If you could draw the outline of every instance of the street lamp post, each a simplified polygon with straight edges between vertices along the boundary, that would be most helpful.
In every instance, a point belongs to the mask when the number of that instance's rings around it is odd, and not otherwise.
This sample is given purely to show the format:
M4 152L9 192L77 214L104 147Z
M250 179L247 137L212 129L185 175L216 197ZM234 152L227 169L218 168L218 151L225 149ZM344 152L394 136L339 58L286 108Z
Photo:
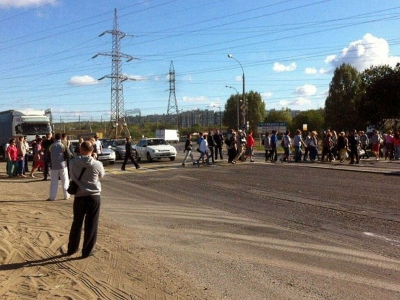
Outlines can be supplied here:
M230 88L235 90L237 94L238 97L237 102L237 128L237 132L240 128L240 123L239 108L240 98L239 93L237 89L231 86L225 86L226 88Z
M245 94L245 75L244 70L242 64L231 54L227 54L228 58L234 59L240 66L242 70L242 85L243 89L242 92L242 96L243 104L246 105ZM243 113L243 123L244 127L246 123L245 115L244 111Z

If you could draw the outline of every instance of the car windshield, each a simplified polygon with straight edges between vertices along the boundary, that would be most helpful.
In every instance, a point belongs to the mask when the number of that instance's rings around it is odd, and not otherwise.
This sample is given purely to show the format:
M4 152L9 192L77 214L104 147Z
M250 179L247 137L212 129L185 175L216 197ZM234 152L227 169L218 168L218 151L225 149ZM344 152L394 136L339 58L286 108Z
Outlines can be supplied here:
M124 145L125 144L125 140L103 140L103 148L108 148L109 146L114 147L121 145Z
M156 145L169 145L168 142L167 142L163 139L150 139L148 140L148 144L149 146Z

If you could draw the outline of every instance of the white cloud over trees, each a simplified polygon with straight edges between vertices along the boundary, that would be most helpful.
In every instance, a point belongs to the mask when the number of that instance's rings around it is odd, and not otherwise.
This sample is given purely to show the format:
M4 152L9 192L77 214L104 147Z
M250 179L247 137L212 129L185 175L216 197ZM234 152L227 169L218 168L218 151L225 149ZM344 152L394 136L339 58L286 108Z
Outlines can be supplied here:
M317 90L316 86L307 84L296 88L294 92L295 95L302 96L311 96L316 94Z
M350 43L348 47L344 48L341 53L334 55L327 56L325 60L326 62L331 64L334 68L338 67L344 63L350 64L359 71L362 71L372 66L387 65L393 67L400 61L400 57L390 56L389 50L389 46L386 40L382 38L375 37L371 34L367 33L359 40Z

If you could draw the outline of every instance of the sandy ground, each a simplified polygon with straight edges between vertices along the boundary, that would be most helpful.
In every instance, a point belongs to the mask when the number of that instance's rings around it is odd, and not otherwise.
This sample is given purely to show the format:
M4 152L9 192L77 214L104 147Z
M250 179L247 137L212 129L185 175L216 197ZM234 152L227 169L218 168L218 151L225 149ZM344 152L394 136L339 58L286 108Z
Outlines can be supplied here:
M67 247L69 230L72 220L72 200L47 202L49 181L43 182L40 177L36 179L6 179L4 162L0 164L0 299L206 299L207 297L201 290L189 292L178 278L171 277L153 254L142 246L133 232L128 232L102 214L100 221L101 230L96 247L97 251L94 256L82 260L79 253L71 257L62 256Z

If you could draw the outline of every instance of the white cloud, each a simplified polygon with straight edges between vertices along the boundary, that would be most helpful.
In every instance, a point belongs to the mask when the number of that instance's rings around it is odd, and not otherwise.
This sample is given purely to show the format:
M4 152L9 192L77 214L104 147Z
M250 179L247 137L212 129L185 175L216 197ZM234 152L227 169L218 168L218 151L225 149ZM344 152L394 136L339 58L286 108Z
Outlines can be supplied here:
M185 75L183 78L184 81L193 81L193 77L190 75Z
M286 66L277 62L275 62L273 67L273 71L278 72L288 72L296 70L297 66L295 62L293 62Z
M328 56L325 60L325 62L329 63L335 68L340 66L341 64L346 63L351 65L359 71L362 71L372 66L376 66L388 64L393 67L400 61L400 57L394 57L389 55L389 46L386 40L382 38L374 37L372 34L366 33L362 39L350 43L348 47L344 48L340 54Z
M244 81L243 80L243 77L241 76L236 76L235 79L235 81L240 82Z
M265 92L261 93L261 98L263 99L267 99L272 97L273 93L271 92Z
M224 105L221 104L216 102L211 102L208 106L210 110L217 110L221 109L222 110L224 109Z
M289 105L296 106L304 106L312 104L310 103L312 102L308 99L301 97L299 99L298 97L295 101L291 101L293 102Z
M289 106L287 105L291 102L287 100L282 100L280 101L279 102L279 106L284 107Z
M297 87L295 91L293 93L300 96L311 96L316 94L317 90L317 88L313 85L305 84L307 85L300 86L302 87Z
M196 103L198 103L207 102L207 98L203 96L197 97L187 97L185 96L182 98L183 102Z
M305 70L305 74L312 74L310 75L319 74L326 74L327 72L327 70L323 68L318 69L314 68L306 68Z
M95 85L100 83L92 77L87 75L83 75L85 76L74 76L69 80L69 84L72 85L76 86L80 86Z
M306 68L305 71L306 74L317 74L318 73L317 69L313 68Z
M20 8L25 7L40 6L48 4L57 4L58 1L56 0L0 0L0 7L4 7L6 8L13 7Z
M294 107L303 108L311 105L312 102L308 99L303 97L300 97L296 99L291 101L287 100L282 100L279 102L279 106L284 107Z

